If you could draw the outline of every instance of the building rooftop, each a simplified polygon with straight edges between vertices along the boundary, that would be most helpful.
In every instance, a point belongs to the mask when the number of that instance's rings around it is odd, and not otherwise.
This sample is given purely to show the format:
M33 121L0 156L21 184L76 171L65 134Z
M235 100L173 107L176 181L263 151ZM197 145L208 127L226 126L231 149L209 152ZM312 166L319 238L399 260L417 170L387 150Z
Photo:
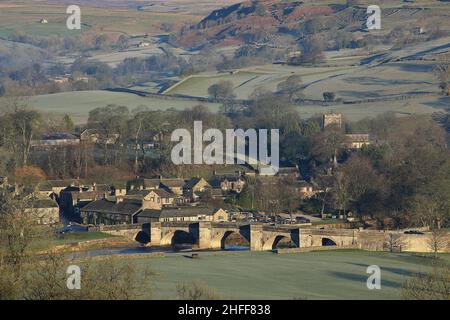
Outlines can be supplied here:
M122 202L116 203L112 201L105 199L94 201L88 204L81 209L81 211L86 212L94 212L110 214L119 214L130 215L134 214L140 210L142 206L141 202L127 199Z
M156 218L162 218L183 217L196 217L200 215L213 215L220 209L216 209L211 207L182 207L180 208L163 208L162 210L146 209L139 213L137 217Z

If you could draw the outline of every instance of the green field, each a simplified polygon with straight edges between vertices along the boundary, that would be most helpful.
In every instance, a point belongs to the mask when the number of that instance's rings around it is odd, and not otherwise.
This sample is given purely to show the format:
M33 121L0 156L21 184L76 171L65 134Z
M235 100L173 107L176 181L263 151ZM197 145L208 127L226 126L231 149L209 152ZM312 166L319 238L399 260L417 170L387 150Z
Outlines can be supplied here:
M80 92L69 92L54 94L34 96L30 100L30 106L40 111L59 114L69 114L77 125L87 122L89 111L98 107L103 107L109 104L114 104L126 106L131 110L139 106L146 106L152 110L165 110L171 108L178 110L189 108L201 104L207 106L211 111L216 112L220 109L220 104L216 103L202 103L190 100L169 100L151 97L141 97L133 94L104 91L84 91ZM436 112L449 106L450 98L427 97L409 100L380 102L359 104L344 104L325 107L314 105L303 105L295 107L303 119L309 118L314 115L322 114L330 111L341 112L346 119L356 121L364 118L377 116L389 111L395 112L400 115L429 114Z
M59 236L55 236L52 234L50 234L44 238L40 239L37 241L33 242L31 247L31 251L36 252L45 250L49 249L54 246L67 245L73 244L84 241L96 240L112 238L113 236L109 234L101 232L82 232L80 233L70 233L63 235Z
M66 6L38 4L32 1L15 1L15 2L0 4L0 37L7 37L14 32L21 32L31 35L43 35L41 36L74 34L79 31L69 31L66 27L66 20L68 16L66 13ZM151 34L160 32L159 25L164 22L168 23L191 22L197 21L199 17L186 14L177 14L157 12L141 11L133 9L111 8L96 8L83 6L81 14L82 19L82 23L85 29L92 28L97 28L104 32L113 32L133 34L140 34L147 33ZM40 24L39 21L44 18L48 20L49 24Z
M95 108L107 106L109 104L114 104L126 106L131 110L136 107L141 106L146 106L153 110L163 110L171 108L180 110L200 104L199 102L187 100L170 100L145 97L141 97L133 94L104 91L84 91L80 92L69 92L54 94L35 96L30 99L30 106L44 112L49 112L61 114L68 114L72 117L74 122L78 124L87 122L89 111ZM220 104L203 104L214 111L218 111Z
M176 299L176 285L181 282L193 280L201 281L217 291L222 296L227 299L375 299L401 299L401 287L403 282L414 273L427 271L430 258L421 257L410 254L398 254L379 252L351 251L340 251L316 252L297 254L287 254L279 255L267 252L234 252L200 253L200 259L185 258L182 254L173 254L160 258L133 258L127 260L140 267L149 266L156 274L152 284L153 297L157 299ZM366 270L369 265L378 265L381 269L381 290L368 290L366 284L368 276ZM443 255L443 259L450 261L450 255ZM141 292L146 292L149 288L143 287Z

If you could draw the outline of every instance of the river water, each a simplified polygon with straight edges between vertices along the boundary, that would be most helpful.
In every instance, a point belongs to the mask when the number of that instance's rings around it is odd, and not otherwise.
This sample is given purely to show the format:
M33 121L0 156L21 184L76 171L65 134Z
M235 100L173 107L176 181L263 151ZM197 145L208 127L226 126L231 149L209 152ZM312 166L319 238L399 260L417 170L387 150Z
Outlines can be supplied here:
M89 250L70 254L70 258L89 257L108 256L117 255L140 254L144 255L147 254L162 253L166 254L181 253L192 253L199 252L200 250L193 249L192 246L187 245L185 246L180 246L176 248L170 247L146 247L108 248ZM249 250L249 246L226 246L225 249L219 250L202 250L200 252L227 251L244 251Z

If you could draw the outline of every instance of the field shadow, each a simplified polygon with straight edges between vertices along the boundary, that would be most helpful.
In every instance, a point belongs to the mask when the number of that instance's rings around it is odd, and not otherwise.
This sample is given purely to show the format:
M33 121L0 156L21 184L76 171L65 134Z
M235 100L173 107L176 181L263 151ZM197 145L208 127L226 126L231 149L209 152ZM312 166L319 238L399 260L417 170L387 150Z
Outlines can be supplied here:
M441 97L436 101L422 103L424 104L431 107L441 109L448 111L450 111L450 97Z
M370 85L380 85L384 86L403 85L421 85L428 84L428 85L432 84L426 81L407 80L393 79L382 79L374 77L362 76L364 77L353 77L345 79L344 80L345 82L350 83L356 83L369 86Z
M345 272L343 272L334 271L329 273L335 277L345 280L347 280L361 283L365 285L367 281L370 274L364 274L364 275ZM383 279L383 276L381 276L381 286L389 287L393 288L397 288L401 287L402 284L397 282L392 281Z
M411 72L417 72L428 73L433 71L434 67L431 65L425 65L410 63L403 63L395 66L402 71Z
M365 99L366 98L374 98L383 96L376 92L360 91L338 91L337 93L339 96L352 97Z
M387 267L380 266L381 271L387 271L396 274L409 277L414 275L415 273L408 270L402 269L401 268ZM370 266L367 264L353 263L349 263L349 264L366 268Z

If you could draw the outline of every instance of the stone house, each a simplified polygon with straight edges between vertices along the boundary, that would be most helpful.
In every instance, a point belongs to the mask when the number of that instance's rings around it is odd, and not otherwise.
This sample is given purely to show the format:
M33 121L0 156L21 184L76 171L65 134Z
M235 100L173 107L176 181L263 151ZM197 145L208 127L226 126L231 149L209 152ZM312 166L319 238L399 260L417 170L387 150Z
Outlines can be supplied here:
M155 190L160 188L160 186L161 180L159 179L136 178L136 179L128 181L127 184L127 191L134 190Z
M60 206L62 211L68 214L79 213L81 208L87 204L93 201L105 198L110 195L110 191L103 188L98 188L94 189L84 186L71 186L67 187L60 192L59 201Z
M342 115L337 113L328 113L323 115L323 119L322 128L324 129L328 127L329 126L336 126L337 128L341 128L342 126Z
M212 183L211 184L213 188L219 188L223 191L227 192L231 191L236 193L240 193L243 189L246 183L245 179L238 175L234 176L230 176L216 177Z
M107 199L102 199L91 202L80 209L80 215L84 224L90 224L97 225L102 224L106 225L127 224L132 224L135 222L134 218L138 212L142 211L142 202L138 200L128 199L118 203Z
M80 141L84 143L99 144L103 144L112 145L116 143L120 136L118 133L111 134L109 137L105 137L105 131L97 129L87 129L80 133Z
M192 201L196 201L198 199L198 195L195 193L206 191L204 190L212 188L211 187L211 186L205 179L201 178L193 178L189 180L188 180L183 187L183 193L186 198Z
M301 195L306 198L310 198L314 196L316 193L312 184L307 182L308 181L298 181L296 184L296 188Z
M185 180L181 179L161 179L160 182L160 188L166 189L167 190L177 195L183 195L183 188L186 182Z
M300 177L300 171L298 166L297 165L293 167L280 167L276 175L282 177L291 177L296 178L296 179Z
M137 215L137 223L164 222L197 222L201 221L220 222L229 221L230 217L228 212L222 209L219 209L207 207L184 207L182 208L164 208L161 210L146 209L141 212Z
M84 184L82 181L74 179L73 180L67 179L65 180L48 180L43 182L39 184L38 189L39 194L43 197L49 197L53 194L57 195L58 196L60 195L61 191L68 187L73 186L71 187L79 186Z
M129 200L140 201L142 209L156 209L160 210L164 207L170 206L174 206L180 203L182 198L175 194L169 192L163 189L157 189L155 190L135 190L129 191L125 197L124 196L124 201Z
M368 134L346 134L345 137L345 147L349 149L361 149L363 146L370 145L370 135Z
M71 146L75 146L80 144L80 138L70 133L64 132L59 132L55 133L43 133L39 139L35 139L31 141L31 148L36 149L41 149L45 150L51 148L58 147Z
M32 206L24 210L24 213L31 214L33 219L40 225L47 225L56 224L60 222L60 210L58 205L55 200L49 199L37 199L32 202Z

